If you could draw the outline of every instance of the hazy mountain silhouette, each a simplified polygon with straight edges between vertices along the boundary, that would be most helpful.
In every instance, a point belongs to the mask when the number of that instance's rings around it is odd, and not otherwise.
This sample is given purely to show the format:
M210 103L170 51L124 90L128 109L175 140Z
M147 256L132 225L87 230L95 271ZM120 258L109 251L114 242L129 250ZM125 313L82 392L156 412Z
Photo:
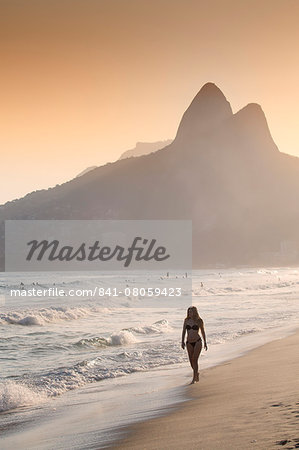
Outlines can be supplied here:
M187 142L194 142L201 138L203 134L211 132L225 120L230 118L233 115L231 107L229 103L220 89L212 83L206 83L195 97L184 114L179 125L175 141L180 142L184 145Z
M193 257L195 266L255 264L287 264L298 262L299 224L299 158L279 152L271 136L264 113L259 105L251 103L235 114L221 91L213 83L207 83L198 93L182 117L175 140L161 150L144 156L123 159L98 168L55 188L32 193L19 200L0 206L0 220L13 219L193 219Z
M119 159L123 159L131 157L136 157L154 152L160 149L161 149L172 142L172 140L166 140L162 141L159 141L151 143L145 142L137 142L135 147L122 153ZM90 171L95 169L99 166L90 166L84 170L79 173L76 177L80 177L80 176L84 175Z
M97 168L99 166L91 166L87 168L81 172L76 176L76 178L80 177L93 170Z
M137 142L135 148L126 151L122 153L119 159L123 159L131 157L136 157L151 153L161 149L168 145L173 141L171 140L166 140L164 141L159 141L151 143L145 142Z

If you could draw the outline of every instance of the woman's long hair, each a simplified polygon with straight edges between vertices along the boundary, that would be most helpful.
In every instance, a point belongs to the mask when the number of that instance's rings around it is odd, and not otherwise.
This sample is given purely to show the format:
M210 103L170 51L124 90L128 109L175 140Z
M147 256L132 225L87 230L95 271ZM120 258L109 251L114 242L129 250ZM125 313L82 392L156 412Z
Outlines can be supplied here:
M193 311L194 313L194 318L191 319L196 320L194 321L198 322L202 319L201 318L197 309L195 306L192 306L187 309L187 315L186 319L190 319L191 317L190 316L190 312Z

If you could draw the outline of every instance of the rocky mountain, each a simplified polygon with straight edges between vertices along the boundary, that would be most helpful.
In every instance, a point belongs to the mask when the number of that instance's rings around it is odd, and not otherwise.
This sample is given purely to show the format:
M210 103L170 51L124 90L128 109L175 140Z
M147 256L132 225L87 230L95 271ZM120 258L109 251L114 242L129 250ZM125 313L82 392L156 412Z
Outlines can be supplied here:
M78 178L51 189L35 192L0 207L0 220L11 219L193 219L193 257L194 267L246 265L278 265L298 263L299 235L299 158L280 153L271 136L264 113L258 104L249 104L235 114L221 91L213 83L207 83L198 93L183 116L175 140L161 150L140 157L123 159L95 169ZM2 258L3 262L3 228L2 224Z
M135 147L122 153L119 159L123 159L131 157L136 157L151 153L163 148L164 147L168 145L173 141L171 140L166 140L164 141L159 141L151 143L145 142L137 142ZM95 169L99 166L90 166L78 174L76 177L80 177L80 176L84 175L90 171Z
M81 172L76 176L76 178L80 177L84 175L92 170L96 169L98 167L96 166L91 166L87 168Z
M123 159L131 157L136 157L151 153L161 149L168 145L173 141L171 140L166 140L164 141L159 141L151 143L145 142L137 142L135 148L126 151L122 153L119 159Z

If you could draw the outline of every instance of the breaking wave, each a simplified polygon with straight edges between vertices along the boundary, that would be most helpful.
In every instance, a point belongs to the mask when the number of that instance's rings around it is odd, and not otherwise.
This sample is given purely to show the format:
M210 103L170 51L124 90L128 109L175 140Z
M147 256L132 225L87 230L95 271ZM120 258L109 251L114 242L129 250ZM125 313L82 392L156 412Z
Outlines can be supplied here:
M62 321L66 321L77 320L86 317L95 312L97 312L101 309L94 307L90 308L86 307L51 307L38 310L33 310L13 311L5 313L0 313L0 324L5 324L27 326L43 326L47 324L53 323L57 323Z

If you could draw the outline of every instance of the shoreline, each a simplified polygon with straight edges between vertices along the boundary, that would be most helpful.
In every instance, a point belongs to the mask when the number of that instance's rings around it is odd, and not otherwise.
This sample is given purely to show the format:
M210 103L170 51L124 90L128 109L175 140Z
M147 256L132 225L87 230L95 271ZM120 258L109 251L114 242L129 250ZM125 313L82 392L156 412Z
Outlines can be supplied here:
M186 446L191 449L212 450L266 449L299 448L299 435L297 431L299 424L299 416L298 381L296 376L299 372L299 359L297 355L299 342L299 328L290 335L273 340L248 351L244 354L217 365L202 370L199 383L188 387L186 391L188 399L166 415L133 424L127 427L125 436L108 447L115 449L145 449L150 450L179 449Z
M75 436L71 438L70 433L77 433L84 445L88 442L83 435L88 430L89 449L110 448L152 448L164 450L166 443L159 447L159 441L155 447L145 446L123 446L127 439L134 437L134 432L149 421L171 416L175 413L180 411L194 399L194 390L200 383L190 387L191 369L187 363L184 367L165 367L162 374L160 369L151 371L150 378L144 379L145 385L140 378L144 375L137 373L128 379L121 377L117 379L116 388L121 393L125 389L127 397L134 404L133 408L129 407L130 413L126 414L127 402L125 409L117 409L118 418L103 416L105 408L105 401L103 404L103 394L108 395L110 391L105 389L105 385L109 380L104 381L98 387L92 384L69 393L67 403L63 402L67 397L58 397L54 404L46 406L49 416L47 422L42 421L26 430L3 437L4 448L24 448L24 442L28 443L28 448L52 448L57 444L68 446L72 440L72 448L81 448ZM235 341L233 346L231 341L220 346L210 347L208 354L204 352L204 356L209 356L208 360L204 357L201 361L201 382L211 375L209 371L229 365L233 362L270 343L280 342L285 338L293 336L299 328L289 324L287 327L271 329L258 334L258 339L254 339L254 335L244 336ZM52 447L44 446L35 447L38 441L36 433L39 429L43 429L43 435L54 442ZM209 450L211 447L201 447L191 444L191 448ZM103 425L103 420L107 422L108 427ZM75 405L81 404L80 411ZM136 386L140 388L136 395ZM130 391L134 392L133 397L130 395ZM134 398L139 400L135 405ZM235 450L230 445L229 450ZM219 447L212 445L212 449ZM264 450L266 448L255 446ZM101 399L95 399L100 395ZM145 435L145 441L149 439ZM171 448L176 448L173 444Z

